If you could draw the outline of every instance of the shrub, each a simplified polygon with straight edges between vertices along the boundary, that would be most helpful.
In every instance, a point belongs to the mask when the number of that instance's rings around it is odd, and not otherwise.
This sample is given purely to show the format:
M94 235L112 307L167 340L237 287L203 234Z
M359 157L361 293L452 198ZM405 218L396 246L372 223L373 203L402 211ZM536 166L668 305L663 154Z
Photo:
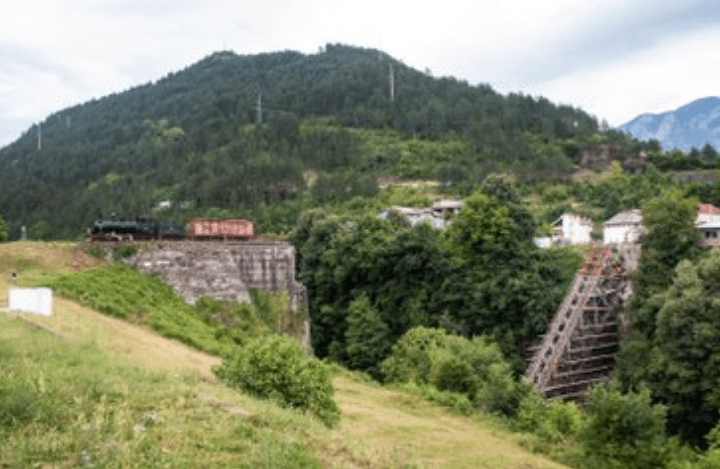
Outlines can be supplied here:
M257 317L255 305L247 303L238 303L230 301L222 301L205 296L199 299L194 306L195 310L205 323L216 328L215 335L216 339L229 338L237 344L241 344L249 338L269 334L270 328Z
M106 255L106 251L104 246L97 244L90 244L87 248L87 250L88 254L98 259L104 259Z
M414 382L404 384L401 388L406 392L417 395L423 398L437 403L450 408L455 412L462 415L470 415L473 410L472 404L465 394L449 391L444 391L438 390L435 386L418 384Z
M418 327L409 331L393 346L391 355L383 362L381 367L385 381L402 383L411 382L426 384L431 381L431 361L430 352L442 343L447 335L443 330Z
M10 231L7 224L3 219L4 218L0 217L0 242L5 242L10 240Z
M299 342L287 336L275 335L251 339L243 346L238 348L234 356L224 360L222 365L213 370L218 377L232 387L238 388L257 396L274 400L284 407L291 407L311 412L330 428L340 420L340 411L333 399L333 390L330 379L330 370L325 364L308 356Z
M586 421L586 416L576 403L570 402L557 401L549 402L542 397L537 390L533 389L522 399L518 407L518 411L514 421L515 426L519 430L533 433L548 442L559 442L566 438L578 435L582 430Z
M139 250L136 245L131 245L125 244L117 246L113 252L113 260L118 261L130 257L134 256Z
M530 386L517 382L514 378L510 366L502 354L497 344L485 337L476 337L471 340L464 337L451 335L442 330L419 327L409 331L394 345L391 355L382 363L382 371L386 381L402 383L414 382L421 385L431 384L441 391L459 392L467 396L474 405L490 412L500 412L507 415L514 415L522 399L530 390Z
M589 421L579 436L586 454L595 467L599 466L637 468L664 467L667 460L666 436L665 435L666 409L660 405L652 405L650 391L646 389L638 393L631 392L624 394L612 386L599 385L592 389L587 397L587 409Z

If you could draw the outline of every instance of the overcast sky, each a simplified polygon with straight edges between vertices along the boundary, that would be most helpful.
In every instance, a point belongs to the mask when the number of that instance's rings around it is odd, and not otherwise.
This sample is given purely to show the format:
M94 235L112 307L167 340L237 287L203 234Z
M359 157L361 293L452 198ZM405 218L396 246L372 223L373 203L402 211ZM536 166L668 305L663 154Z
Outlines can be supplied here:
M347 3L338 1L230 0L2 0L0 4L0 147L14 141L25 130L55 111L159 78L190 65L213 52L230 49L241 55L290 49L312 54L328 42L380 49L420 71L429 68L434 76L451 75L474 84L487 83L501 93L520 92L579 107L614 126L622 124L642 113L669 111L703 96L720 96L720 2L713 0L450 0L435 2L368 0Z

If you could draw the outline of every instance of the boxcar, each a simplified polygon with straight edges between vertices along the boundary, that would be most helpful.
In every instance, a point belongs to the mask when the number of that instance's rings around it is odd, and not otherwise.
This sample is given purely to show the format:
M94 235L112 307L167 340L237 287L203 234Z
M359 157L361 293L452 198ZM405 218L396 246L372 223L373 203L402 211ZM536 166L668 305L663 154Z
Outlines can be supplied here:
M229 240L247 240L255 238L254 222L248 220L236 219L211 220L207 219L192 219L189 223L188 237L192 240L204 240L208 239Z

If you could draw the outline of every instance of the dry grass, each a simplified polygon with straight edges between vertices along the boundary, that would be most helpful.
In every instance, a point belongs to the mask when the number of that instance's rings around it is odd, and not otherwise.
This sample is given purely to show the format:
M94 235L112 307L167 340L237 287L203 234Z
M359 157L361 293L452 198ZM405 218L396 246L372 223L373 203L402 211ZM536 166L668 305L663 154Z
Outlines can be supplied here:
M69 300L55 296L53 300L53 316L47 318L38 316L26 316L28 320L51 328L62 335L86 343L94 343L103 349L127 358L144 367L156 370L171 370L189 369L205 380L214 380L210 367L220 364L220 359L186 346L177 341L162 337L146 328L107 316ZM59 243L17 242L0 245L0 303L7 300L11 272L18 272L20 283L25 274L31 276L34 270L79 270L104 265L103 261L94 258L72 243Z
M351 379L344 376L338 376L334 381L337 401L342 410L343 418L341 428L336 431L342 435L342 440L362 442L366 449L385 457L394 455L425 467L444 468L560 468L566 467L530 453L519 447L514 436L508 432L483 421L481 417L464 417L453 414L416 396Z

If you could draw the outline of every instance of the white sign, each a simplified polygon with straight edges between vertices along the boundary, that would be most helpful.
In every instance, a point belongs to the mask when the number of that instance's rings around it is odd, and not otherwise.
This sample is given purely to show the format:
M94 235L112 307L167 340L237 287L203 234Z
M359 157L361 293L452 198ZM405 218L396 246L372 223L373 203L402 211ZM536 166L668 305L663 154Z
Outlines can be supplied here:
M9 309L13 310L33 313L44 316L52 316L52 290L49 288L11 288L9 292Z

